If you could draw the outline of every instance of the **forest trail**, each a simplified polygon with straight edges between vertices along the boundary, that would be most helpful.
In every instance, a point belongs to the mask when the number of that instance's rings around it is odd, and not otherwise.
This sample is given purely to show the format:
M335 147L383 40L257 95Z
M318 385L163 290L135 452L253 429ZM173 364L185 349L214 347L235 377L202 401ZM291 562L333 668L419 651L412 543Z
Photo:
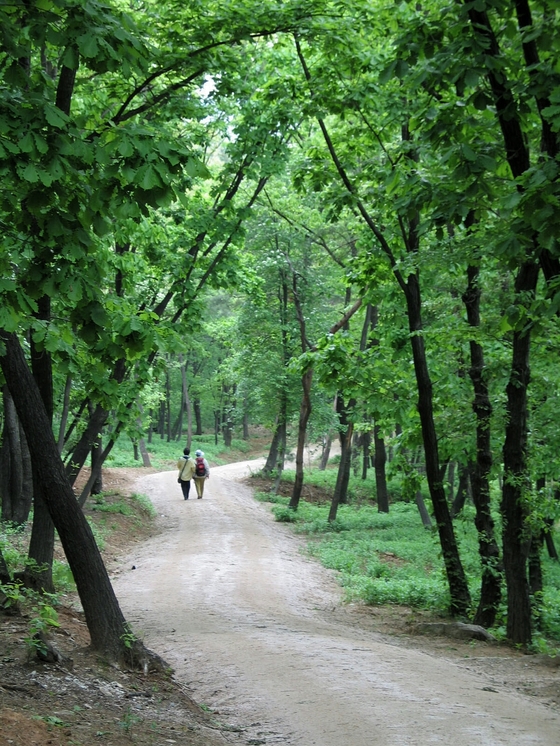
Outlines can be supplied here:
M300 552L305 543L286 526L275 522L267 507L252 499L251 490L238 480L263 465L259 460L213 468L202 500L197 500L193 485L189 501L183 501L175 471L148 475L137 484L138 491L148 494L158 512L163 532L136 547L121 563L112 581L126 617L146 644L175 668L175 678L184 684L198 703L212 710L217 721L231 725L224 742L236 744L286 744L290 746L420 746L440 744L459 746L557 746L560 742L560 714L521 694L500 690L480 673L470 672L456 663L392 644L386 638L346 621L341 591L332 574Z

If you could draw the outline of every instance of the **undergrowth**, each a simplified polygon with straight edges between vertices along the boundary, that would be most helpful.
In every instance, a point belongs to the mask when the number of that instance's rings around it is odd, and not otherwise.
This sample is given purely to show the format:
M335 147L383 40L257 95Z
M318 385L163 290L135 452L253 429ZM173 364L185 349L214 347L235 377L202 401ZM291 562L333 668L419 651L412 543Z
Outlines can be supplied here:
M391 503L389 514L379 513L376 505L360 503L339 506L336 521L328 523L329 503L311 503L301 499L297 512L288 508L289 498L261 492L255 495L258 500L271 503L271 509L277 521L290 522L294 531L308 537L307 551L325 566L338 572L348 600L359 600L371 605L398 604L445 614L450 603L448 587L437 530L423 528L416 504L403 502ZM539 649L551 651L551 641L560 641L560 564L542 555L545 589L539 603L535 644ZM474 524L474 508L468 504L454 523L460 553L472 596L473 612L478 602L481 571L476 530ZM506 633L501 627L505 613L504 608L494 631L499 638ZM497 515L497 533L499 537L499 523Z

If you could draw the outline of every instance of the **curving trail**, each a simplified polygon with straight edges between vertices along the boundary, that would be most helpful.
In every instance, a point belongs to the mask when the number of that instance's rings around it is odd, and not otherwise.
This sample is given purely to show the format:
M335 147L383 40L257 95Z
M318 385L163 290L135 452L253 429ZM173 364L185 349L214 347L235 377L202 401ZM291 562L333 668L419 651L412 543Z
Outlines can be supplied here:
M300 746L422 746L433 744L460 746L558 746L560 742L560 715L525 696L495 690L481 675L464 670L454 663L390 644L381 637L347 624L331 612L340 605L341 592L332 575L300 552L302 543L287 527L273 521L268 508L253 500L249 488L235 480L260 467L261 462L245 462L212 469L203 500L182 500L174 471L146 476L137 487L150 496L165 531L137 547L117 571L113 584L126 617L148 645L175 668L176 678L190 688L196 701L213 709L216 719L238 728L225 735L227 742Z

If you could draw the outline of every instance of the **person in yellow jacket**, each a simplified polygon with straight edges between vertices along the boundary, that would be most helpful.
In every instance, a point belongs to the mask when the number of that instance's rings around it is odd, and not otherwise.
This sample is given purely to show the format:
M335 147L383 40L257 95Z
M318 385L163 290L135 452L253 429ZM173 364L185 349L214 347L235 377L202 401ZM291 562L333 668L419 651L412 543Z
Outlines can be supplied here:
M183 453L185 454L177 461L177 467L179 470L178 482L180 483L184 499L184 500L188 500L189 496L191 480L195 472L195 462L190 456L190 448L185 448Z

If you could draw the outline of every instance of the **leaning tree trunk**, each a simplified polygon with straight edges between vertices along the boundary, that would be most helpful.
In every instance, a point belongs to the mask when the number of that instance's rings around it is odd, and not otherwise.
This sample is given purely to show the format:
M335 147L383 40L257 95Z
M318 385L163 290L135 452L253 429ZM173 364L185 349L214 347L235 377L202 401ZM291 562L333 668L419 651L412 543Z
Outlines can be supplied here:
M493 627L501 599L502 565L491 512L490 483L490 473L492 465L491 436L491 422L492 408L486 379L484 374L485 366L482 346L474 339L470 339L471 366L469 372L474 392L473 409L476 419L476 460L470 464L468 473L470 478L473 500L476 512L475 523L477 530L482 571L480 601L473 622L485 627ZM468 285L462 299L466 308L469 325L476 330L480 325L480 308L479 267L472 265L467 269Z
M75 580L90 634L92 647L113 660L145 659L147 653L138 641L134 640L130 649L129 627L121 611L91 529L76 500L59 454L45 406L33 377L26 363L22 348L16 335L2 332L0 338L5 343L5 353L0 359L0 364L26 434L29 448L41 483L49 487L44 493L44 499L59 536Z
M511 373L507 388L507 416L503 452L504 474L501 505L502 521L503 557L508 599L507 638L515 644L529 645L532 637L530 598L527 575L527 561L530 542L527 533L524 493L527 487L527 392L530 375L529 361L530 353L530 329L514 331ZM526 262L521 266L516 279L516 291L520 303L527 304L527 296L535 291L538 275L538 266L532 262Z

